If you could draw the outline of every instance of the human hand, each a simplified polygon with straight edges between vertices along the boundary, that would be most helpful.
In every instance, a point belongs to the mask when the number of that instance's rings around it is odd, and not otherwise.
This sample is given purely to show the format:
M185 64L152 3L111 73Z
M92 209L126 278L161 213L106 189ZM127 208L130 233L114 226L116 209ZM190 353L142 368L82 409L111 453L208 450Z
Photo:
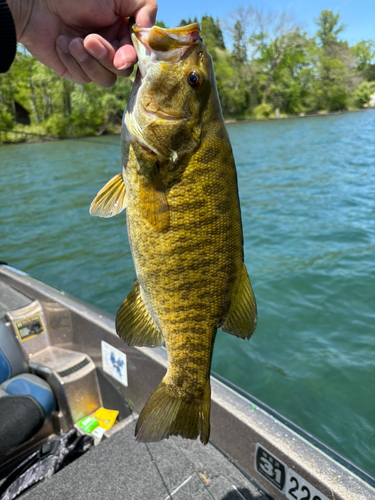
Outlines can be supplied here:
M127 17L134 17L137 25L148 28L154 24L157 10L156 0L8 0L17 31L17 40L25 45L28 51L41 62L52 69L60 76L82 84L92 82L105 87L111 87L115 82L118 76L129 76L137 59L134 48L131 43L128 21Z

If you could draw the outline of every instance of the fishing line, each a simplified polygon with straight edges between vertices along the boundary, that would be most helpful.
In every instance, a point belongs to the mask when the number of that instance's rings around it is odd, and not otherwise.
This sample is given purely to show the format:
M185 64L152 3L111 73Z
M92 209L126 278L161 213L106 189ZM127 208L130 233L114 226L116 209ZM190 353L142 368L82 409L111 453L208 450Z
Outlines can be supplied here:
M247 500L246 499L238 489L235 485L232 485L233 490L236 491L236 492L243 500Z
M195 468L194 464L184 452L180 447L177 442L177 441L172 440L172 441L178 449L184 456L189 463L190 463L193 470L198 477L200 483L203 484L204 487L212 499L215 500L215 498L212 494L207 485L200 475L199 473Z
M186 484L190 481L193 476L191 474L187 479L183 481L180 485L173 490L170 495L166 495L168 496L163 499L164 500L168 500L166 499L170 498L176 493Z
M145 445L151 458L152 463L154 464L159 475L165 487L168 494L168 497L172 498L171 494L159 469L155 460L154 459L152 454L149 448L147 443L145 443Z

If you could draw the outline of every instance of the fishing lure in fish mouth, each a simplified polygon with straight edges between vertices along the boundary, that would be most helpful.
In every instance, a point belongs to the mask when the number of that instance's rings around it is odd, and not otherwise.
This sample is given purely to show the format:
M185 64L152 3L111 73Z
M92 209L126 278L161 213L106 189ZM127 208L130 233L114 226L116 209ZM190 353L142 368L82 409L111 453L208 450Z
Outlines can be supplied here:
M257 319L256 303L244 263L242 229L236 171L231 147L221 112L211 59L201 39L199 24L195 23L188 26L171 29L133 27L132 39L138 56L138 71L124 116L122 132L122 171L107 183L94 200L89 211L93 215L111 217L126 209L128 236L137 277L131 291L116 315L116 332L129 345L155 347L165 343L168 354L167 373L140 413L136 428L137 440L147 442L156 441L176 435L208 443L210 431L210 369L214 342L217 328L243 339L249 339L255 330Z

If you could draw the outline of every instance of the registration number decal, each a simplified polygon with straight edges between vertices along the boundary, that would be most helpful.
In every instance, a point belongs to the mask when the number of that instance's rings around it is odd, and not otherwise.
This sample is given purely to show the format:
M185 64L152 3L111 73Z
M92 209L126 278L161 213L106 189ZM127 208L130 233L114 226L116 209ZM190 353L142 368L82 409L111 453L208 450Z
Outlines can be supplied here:
M326 496L320 493L316 488L286 465L274 455L266 449L257 443L255 457L255 470L261 475L278 490L285 495L288 500L329 500Z
M258 444L256 445L255 466L255 470L260 474L277 489L282 492L284 492L286 477L287 466L279 460L272 454L267 450Z
M288 474L285 495L290 500L329 500L326 496L320 493L317 489L295 472L292 469L288 468Z

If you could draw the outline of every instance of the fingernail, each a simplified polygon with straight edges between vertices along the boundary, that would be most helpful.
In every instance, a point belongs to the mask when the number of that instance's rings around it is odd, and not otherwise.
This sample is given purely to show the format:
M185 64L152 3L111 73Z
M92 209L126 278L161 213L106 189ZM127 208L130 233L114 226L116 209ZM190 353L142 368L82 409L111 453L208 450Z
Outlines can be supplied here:
M69 40L67 37L63 36L58 36L56 42L58 46L62 52L67 53L69 52Z
M69 47L70 51L75 58L79 60L78 61L82 62L86 60L88 56L87 52L86 51L83 46L83 43L79 40L74 40L70 43Z
M103 58L107 55L108 51L106 47L103 44L96 40L91 40L89 45L88 43L87 46L87 51L94 57L99 59Z
M116 56L118 56L114 59L118 59L116 61L115 67L119 70L124 70L130 67L131 65L128 60L127 61L124 55L124 54L117 52Z
M116 68L119 70L123 70L127 69L130 65L129 63L125 63L125 64L119 67Z

